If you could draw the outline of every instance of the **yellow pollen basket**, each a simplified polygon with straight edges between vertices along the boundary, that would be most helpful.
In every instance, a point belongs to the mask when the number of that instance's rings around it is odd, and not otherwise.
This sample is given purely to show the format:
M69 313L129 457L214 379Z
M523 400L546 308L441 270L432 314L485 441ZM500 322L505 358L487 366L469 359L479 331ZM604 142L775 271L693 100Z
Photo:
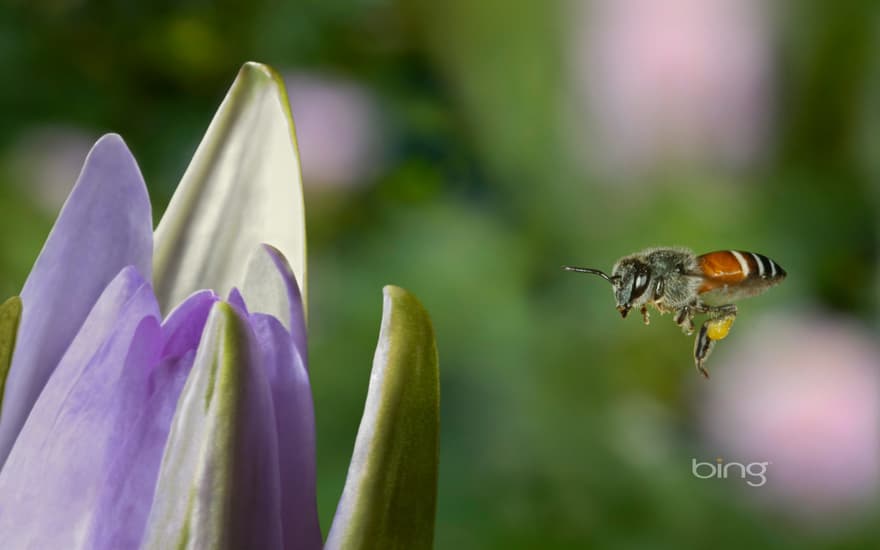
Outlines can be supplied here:
M715 320L712 320L707 323L707 336L712 340L722 340L727 336L733 323L734 319L732 316Z

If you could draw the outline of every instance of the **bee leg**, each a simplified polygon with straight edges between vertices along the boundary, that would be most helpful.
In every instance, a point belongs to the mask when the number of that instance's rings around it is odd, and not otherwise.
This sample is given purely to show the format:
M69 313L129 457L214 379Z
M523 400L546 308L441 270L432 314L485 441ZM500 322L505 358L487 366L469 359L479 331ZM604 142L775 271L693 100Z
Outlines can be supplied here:
M698 371L704 378L709 379L709 374L703 365L703 364L711 352L715 341L709 338L708 333L708 321L702 325L699 333L695 341L694 355L695 361L695 365Z
M649 325L650 323L650 319L648 310L647 305L643 305L640 310L643 318L643 321L645 325Z
M675 323L680 326L685 333L689 335L693 333L694 327L693 319L695 312L688 306L684 306L676 312Z
M709 309L710 317L702 325L699 333L695 341L694 355L697 370L705 377L709 378L708 372L703 366L714 346L716 341L726 338L736 317L737 310L735 305L728 305Z

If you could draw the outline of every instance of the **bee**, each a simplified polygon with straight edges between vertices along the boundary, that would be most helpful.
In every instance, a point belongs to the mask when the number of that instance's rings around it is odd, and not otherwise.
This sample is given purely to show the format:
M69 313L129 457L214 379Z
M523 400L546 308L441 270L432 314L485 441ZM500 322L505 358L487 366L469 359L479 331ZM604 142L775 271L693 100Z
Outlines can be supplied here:
M649 324L648 305L652 306L662 314L673 313L675 322L688 336L694 332L694 317L699 314L708 315L695 340L694 357L697 370L706 378L710 376L704 365L716 342L726 337L737 315L735 301L760 294L784 280L787 274L779 264L764 255L743 251L727 250L711 252L697 256L689 249L677 247L656 247L623 257L615 263L610 276L599 269L571 266L562 266L568 271L598 275L612 284L617 309L624 319L633 308L639 310L645 324Z

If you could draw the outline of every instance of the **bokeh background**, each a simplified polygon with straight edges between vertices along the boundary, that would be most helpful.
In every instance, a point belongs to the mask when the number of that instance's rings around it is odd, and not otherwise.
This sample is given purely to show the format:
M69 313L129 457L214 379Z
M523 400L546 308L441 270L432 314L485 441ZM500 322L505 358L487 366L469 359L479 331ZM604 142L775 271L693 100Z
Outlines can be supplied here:
M320 514L326 531L342 487L366 391L385 283L404 285L420 297L435 319L442 371L442 449L436 541L438 548L670 548L880 548L880 345L878 341L878 178L880 174L880 4L873 2L723 0L467 1L347 0L176 2L40 0L0 2L0 297L18 293L92 142L105 131L122 133L141 164L158 219L221 98L244 60L273 64L287 79L302 151L309 227L311 368L317 410ZM699 252L737 247L767 254L788 270L788 280L765 295L741 304L739 320L710 360L711 381L700 380L692 365L692 342L667 318L620 320L605 282L559 270L570 263L609 269L618 257L647 246L685 245ZM750 487L743 478L697 479L692 462L718 460L769 463L766 486Z

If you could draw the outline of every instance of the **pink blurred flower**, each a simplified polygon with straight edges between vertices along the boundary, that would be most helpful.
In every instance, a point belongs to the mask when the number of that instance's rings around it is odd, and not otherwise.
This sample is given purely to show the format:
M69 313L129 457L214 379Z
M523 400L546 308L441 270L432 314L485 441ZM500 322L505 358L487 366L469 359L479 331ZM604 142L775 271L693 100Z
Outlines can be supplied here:
M292 110L296 125L304 182L306 186L324 185L347 186L367 183L383 162L385 138L381 129L381 121L375 101L368 91L357 83L324 75L299 73L290 75L285 78Z
M604 161L610 169L640 171L663 162L717 162L736 166L750 163L766 143L771 51L769 8L759 0L594 0L587 13L575 16L574 76L586 109L598 133L594 146L599 152L591 161Z
M825 318L791 319L769 319L746 334L741 330L727 345L734 347L725 357L722 350L705 397L702 416L711 452L732 460L770 461L767 486L754 493L794 516L811 521L837 519L871 502L880 486L880 352L875 338L853 323Z

